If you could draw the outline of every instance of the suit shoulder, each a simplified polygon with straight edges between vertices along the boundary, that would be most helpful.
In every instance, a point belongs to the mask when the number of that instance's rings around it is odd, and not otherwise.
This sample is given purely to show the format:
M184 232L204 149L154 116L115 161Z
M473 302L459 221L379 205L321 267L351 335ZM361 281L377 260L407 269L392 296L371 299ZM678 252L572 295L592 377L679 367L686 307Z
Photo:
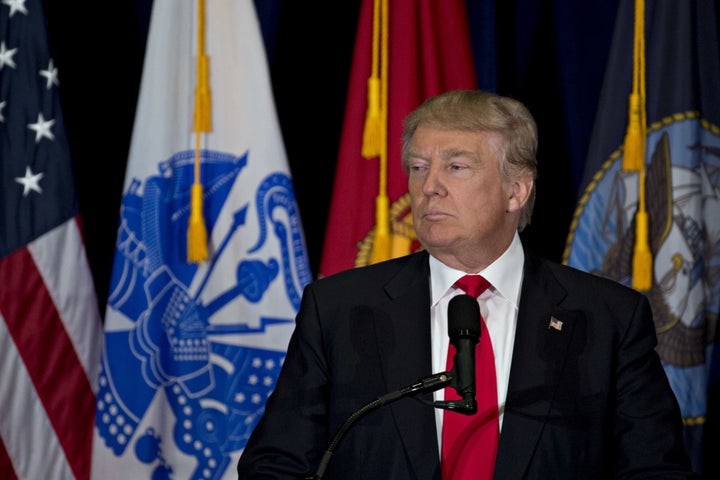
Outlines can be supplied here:
M594 273L583 271L573 267L542 258L533 256L531 261L537 265L537 268L545 269L551 273L562 285L571 286L573 290L577 290L578 288L597 293L603 292L614 297L620 296L637 297L643 296L643 294L613 279Z
M404 271L416 269L419 271L426 269L429 273L428 258L428 254L424 251L420 251L396 258L370 265L356 267L332 274L328 276L319 278L310 284L314 287L313 288L322 290L329 289L333 290L357 288L360 285L373 285L381 286L395 277Z

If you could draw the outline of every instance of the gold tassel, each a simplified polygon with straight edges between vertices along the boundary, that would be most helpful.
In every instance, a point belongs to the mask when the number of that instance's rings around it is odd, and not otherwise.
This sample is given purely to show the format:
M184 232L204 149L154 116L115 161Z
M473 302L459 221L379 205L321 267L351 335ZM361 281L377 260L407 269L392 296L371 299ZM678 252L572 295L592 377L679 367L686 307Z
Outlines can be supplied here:
M208 79L209 79L209 58L204 54L198 55L197 74L197 83L195 91L194 132L209 132L212 130L211 121L211 97Z
M635 0L635 9L633 63L633 90L629 98L628 125L624 145L623 169L638 172L638 209L635 217L636 227L632 263L632 288L641 291L649 291L652 287L652 277L653 259L649 244L649 217L646 209L645 190L646 118L645 63L644 14L645 16L644 0Z
M200 180L200 132L211 132L211 100L209 84L209 58L205 55L204 42L204 35L205 11L204 0L198 0L198 41L197 64L197 82L195 92L194 115L193 127L195 134L195 148L194 181L191 187L190 214L187 232L187 259L189 263L199 263L208 259L207 233L203 211L203 186Z
M378 194L376 198L376 221L371 258L371 263L376 263L391 258L391 250L392 244L390 230L389 199L387 195L387 140L388 68L388 0L375 0L375 13L380 7L381 11L379 21L374 15L373 34L375 38L375 28L379 25L380 30L378 43L373 38L373 60L374 64L380 63L379 98L379 126L378 130L379 178Z
M631 93L629 97L628 118L628 123L624 140L623 153L623 160L622 169L629 171L639 171L644 163L645 145L646 141L641 123L640 106L640 98L638 93Z
M392 237L391 256L393 258L395 258L409 254L411 252L412 244L412 239L410 235L393 233ZM412 225L412 219L408 218L410 225Z
M380 0L374 0L373 7L371 74L367 82L367 107L362 140L361 155L367 159L378 157L381 151L381 134L380 129L382 129L380 88L381 89L379 74L380 40L380 23L381 19L380 4Z
M381 262L390 258L391 248L389 209L389 198L385 195L380 195L376 197L376 223L371 258L371 263Z
M374 158L380 155L381 133L380 134L381 125L380 100L380 79L376 77L372 77L368 79L367 86L368 103L363 133L362 146L361 154L364 158L369 159Z
M649 291L652 286L652 273L653 261L652 254L649 247L648 223L648 216L646 211L638 211L636 215L636 241L633 256L633 270L632 285L634 289L641 291Z
M188 262L198 263L207 260L208 256L207 247L207 233L203 213L203 184L196 183L191 186L191 206L190 215L187 233L187 254Z

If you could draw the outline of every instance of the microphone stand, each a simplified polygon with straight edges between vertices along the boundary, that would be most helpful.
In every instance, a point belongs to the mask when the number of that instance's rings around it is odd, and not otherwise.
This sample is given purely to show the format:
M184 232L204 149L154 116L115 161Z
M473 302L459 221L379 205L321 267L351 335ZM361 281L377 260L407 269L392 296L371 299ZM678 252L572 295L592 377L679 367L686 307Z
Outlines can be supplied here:
M303 480L322 480L324 474L338 444L353 424L368 413L381 407L403 398L416 395L420 393L427 393L434 392L451 384L454 388L458 389L454 366L452 370L435 374L421 379L418 382L381 396L365 405L350 415L338 430L329 444L322 457L315 475L307 477ZM457 400L432 402L434 407L453 411L467 415L471 415L477 412L477 403L473 394L472 398L465 398Z

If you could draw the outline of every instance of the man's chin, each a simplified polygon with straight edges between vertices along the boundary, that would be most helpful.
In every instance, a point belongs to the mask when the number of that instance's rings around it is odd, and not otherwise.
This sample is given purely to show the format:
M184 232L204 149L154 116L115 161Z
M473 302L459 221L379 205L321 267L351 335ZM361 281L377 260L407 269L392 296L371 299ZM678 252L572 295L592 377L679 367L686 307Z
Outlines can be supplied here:
M432 254L434 252L439 252L448 250L452 248L453 243L452 239L445 235L428 235L426 236L418 236L420 243L424 248L426 250Z

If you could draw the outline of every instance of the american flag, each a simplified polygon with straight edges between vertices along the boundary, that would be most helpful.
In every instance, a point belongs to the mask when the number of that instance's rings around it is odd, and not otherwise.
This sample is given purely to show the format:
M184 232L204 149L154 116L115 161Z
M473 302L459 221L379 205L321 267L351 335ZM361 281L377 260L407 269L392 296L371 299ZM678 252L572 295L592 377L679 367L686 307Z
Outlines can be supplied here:
M102 337L101 319L84 247L70 156L58 94L59 81L58 70L50 54L40 0L3 0L0 4L0 479L87 479L90 471L97 370Z

